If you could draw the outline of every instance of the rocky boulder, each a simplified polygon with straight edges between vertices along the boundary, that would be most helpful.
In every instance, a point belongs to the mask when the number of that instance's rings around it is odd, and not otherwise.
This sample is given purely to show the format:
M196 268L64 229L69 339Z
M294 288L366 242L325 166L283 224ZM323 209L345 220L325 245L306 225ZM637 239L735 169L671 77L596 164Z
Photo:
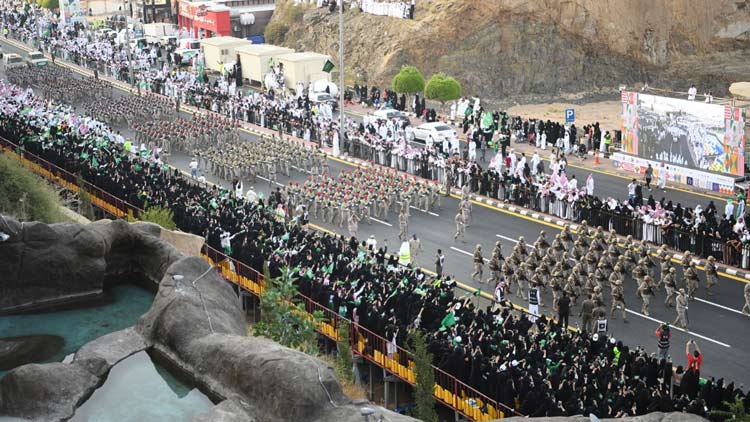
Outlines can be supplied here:
M121 220L103 220L85 225L66 223L51 224L37 223L21 223L6 216L4 231L11 236L0 244L0 256L7 258L0 261L0 314L42 309L79 302L101 296L104 282L111 275L126 273L140 274L154 282L161 280L166 268L182 256L176 248L160 240L162 229L154 224L131 225Z

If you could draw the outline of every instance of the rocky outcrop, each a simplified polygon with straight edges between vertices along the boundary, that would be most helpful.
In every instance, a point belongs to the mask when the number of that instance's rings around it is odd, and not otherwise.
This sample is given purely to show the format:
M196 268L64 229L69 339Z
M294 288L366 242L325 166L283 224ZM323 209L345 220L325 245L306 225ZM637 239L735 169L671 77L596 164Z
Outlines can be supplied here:
M76 408L85 401L104 380L110 369L120 361L137 352L144 350L147 346L142 337L132 327L99 338L83 346L76 354L71 363L28 364L14 369L0 379L0 416L8 416L34 420L54 421L67 419L73 416Z
M713 90L714 95L726 95L729 83L750 77L750 63L746 60L750 45L750 2L743 0L520 0L430 0L417 2L414 20L381 17L350 10L345 11L346 59L349 82L368 80L370 85L389 86L391 78L403 64L416 64L428 77L439 70L453 75L463 84L464 93L504 103L570 98L567 94L586 93L616 95L618 85L648 82L651 86L685 91L694 82L701 92ZM338 16L323 8L307 7L303 15L292 12L294 0L278 0L273 20L289 27L281 44L302 51L314 51L331 55L338 64Z
M104 380L111 368L121 360L144 349L153 348L223 402L200 418L205 420L282 422L287 421L362 421L361 406L344 395L332 369L318 359L281 346L267 339L245 336L245 319L232 286L201 258L184 255L160 239L160 229L152 225L130 225L122 221L101 221L82 226L67 224L23 224L8 219L12 238L0 245L0 272L5 268L12 277L2 281L3 290L15 299L7 301L8 307L18 309L20 304L37 303L33 287L38 288L47 303L84 291L101 289L101 282L107 275L122 272L139 273L159 284L158 292L150 310L143 315L136 326L100 338L82 347L71 363L31 364L15 368L0 380L0 415L43 420L64 420L72 416L75 410ZM414 421L376 406L368 406L384 421ZM51 274L44 278L44 271L34 265L44 265ZM76 259L82 260L80 268L75 268Z
M598 419L603 422L704 422L708 420L695 414L674 412L670 413L654 412L646 415L633 417ZM581 416L575 416L573 417L550 417L534 418L535 422L592 422L593 418ZM528 421L528 418L517 417L502 419L503 422L521 422Z
M140 274L156 283L160 280L167 267L181 256L180 252L169 244L159 240L163 229L157 225L146 223L131 225L121 220L104 220L86 225L63 223L49 225L35 222L21 223L9 217L3 217L8 226L3 229L11 237L4 242L0 242L0 256L5 257L0 262L0 314L43 309L79 302L102 296L104 281L112 275L127 273ZM196 244L194 240L186 241L175 235L171 235L184 243Z
M141 319L136 328L156 349L215 395L234 400L233 404L217 411L225 418L231 409L242 408L242 412L260 421L361 421L360 406L356 406L344 395L332 369L320 360L300 352L283 347L267 339L246 336L243 316L235 293L205 261L196 257L182 259L170 266L160 284L159 291L151 308ZM413 420L379 408L375 409L388 421Z

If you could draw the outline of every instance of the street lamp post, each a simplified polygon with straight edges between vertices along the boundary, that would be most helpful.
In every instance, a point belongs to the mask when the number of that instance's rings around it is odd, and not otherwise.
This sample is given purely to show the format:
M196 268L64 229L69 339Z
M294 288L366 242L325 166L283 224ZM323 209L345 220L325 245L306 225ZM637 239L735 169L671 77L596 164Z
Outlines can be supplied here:
M343 14L344 8L344 4L343 0L339 0L339 81L339 128L338 145L334 145L334 155L338 155L340 151L340 145L344 140L345 128L344 124L345 120L344 111L344 94L345 90L344 81L344 18Z

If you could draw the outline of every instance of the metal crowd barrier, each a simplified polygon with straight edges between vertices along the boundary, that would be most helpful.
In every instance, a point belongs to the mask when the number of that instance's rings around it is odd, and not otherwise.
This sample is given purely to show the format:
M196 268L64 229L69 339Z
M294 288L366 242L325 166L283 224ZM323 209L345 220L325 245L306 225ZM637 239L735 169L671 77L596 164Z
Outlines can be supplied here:
M333 341L338 341L338 326L345 321L350 325L351 346L354 353L384 369L403 381L412 385L416 384L415 366L412 353L401 347L305 296L300 294L299 298L303 301L307 312L322 311L325 320L317 326L317 331ZM434 395L438 401L473 421L488 421L509 416L523 416L513 409L488 397L455 377L434 366L435 378ZM265 289L263 275L244 263L240 262L209 246L204 244L200 255L214 267L222 277L257 297L261 296ZM80 189L75 175L33 154L17 150L18 146L4 138L0 138L0 149L29 169L58 185L76 192ZM129 216L138 216L142 210L89 183L84 181L86 191L91 197L93 205L118 218Z

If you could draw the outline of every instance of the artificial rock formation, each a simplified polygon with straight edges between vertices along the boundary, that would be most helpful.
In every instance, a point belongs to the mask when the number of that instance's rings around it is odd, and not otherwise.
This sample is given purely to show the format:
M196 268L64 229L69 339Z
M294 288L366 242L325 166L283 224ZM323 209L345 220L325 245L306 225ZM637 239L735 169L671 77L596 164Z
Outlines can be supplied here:
M232 286L201 258L184 255L161 239L159 227L104 220L86 225L29 223L23 225L7 217L11 238L0 244L0 271L12 276L0 282L1 296L11 296L3 302L4 309L24 309L68 301L72 297L100 292L103 279L112 274L137 273L158 284L158 292L150 310L143 315L136 326L104 336L82 347L70 363L30 364L15 368L0 380L0 415L36 420L66 420L102 384L112 366L134 353L150 348L156 349L174 365L182 369L222 402L198 420L277 422L284 421L362 421L361 408L344 395L332 369L320 360L265 339L246 336L244 316ZM369 406L385 421L410 421L414 420L375 406ZM39 265L43 265L53 274L45 276ZM33 295L38 290L43 301Z

